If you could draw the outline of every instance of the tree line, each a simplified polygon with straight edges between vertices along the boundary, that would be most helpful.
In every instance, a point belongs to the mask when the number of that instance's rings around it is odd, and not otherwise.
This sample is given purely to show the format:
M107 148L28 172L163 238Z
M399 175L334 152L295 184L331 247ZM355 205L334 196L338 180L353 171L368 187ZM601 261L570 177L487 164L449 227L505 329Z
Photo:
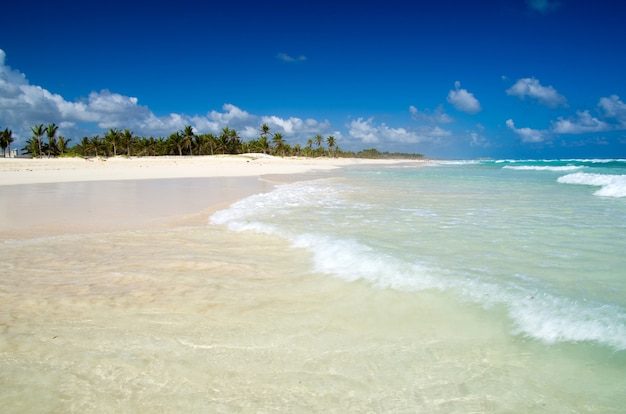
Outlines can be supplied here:
M334 157L393 158L421 158L422 154L388 153L381 153L374 149L363 150L357 153L344 151L339 148L333 135L323 137L320 133L309 139L304 147L299 144L292 145L286 142L280 132L272 133L268 124L261 124L258 137L244 142L235 129L224 127L219 134L196 134L190 125L166 137L137 137L131 130L111 128L102 135L85 136L80 141L70 145L71 140L58 135L58 126L52 123L47 125L39 124L31 127L32 136L26 142L21 152L34 158L68 156L99 157L122 156L174 156L259 153L279 156ZM0 132L0 137L4 156L6 147L10 148L10 143L13 142L12 131L7 128Z

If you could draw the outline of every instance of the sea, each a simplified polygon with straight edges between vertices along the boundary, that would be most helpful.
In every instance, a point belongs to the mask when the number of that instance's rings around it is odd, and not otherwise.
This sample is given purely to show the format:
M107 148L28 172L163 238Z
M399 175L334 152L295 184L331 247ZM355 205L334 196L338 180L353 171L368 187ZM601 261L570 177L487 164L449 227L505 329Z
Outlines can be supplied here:
M0 406L3 412L62 412L313 413L623 413L626 406L626 160L501 160L429 161L384 166L363 164L269 186L265 191L203 213L202 224L9 240L0 245Z

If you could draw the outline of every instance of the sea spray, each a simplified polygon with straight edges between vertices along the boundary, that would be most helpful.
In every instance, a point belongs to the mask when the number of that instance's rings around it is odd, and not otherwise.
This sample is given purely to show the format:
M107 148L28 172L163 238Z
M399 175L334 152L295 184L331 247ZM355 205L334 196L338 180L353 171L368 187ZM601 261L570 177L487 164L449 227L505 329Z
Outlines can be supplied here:
M611 197L626 197L626 175L615 175L591 173L573 173L558 178L558 183L569 184L573 184L593 186L598 186L602 188L593 193L598 196Z

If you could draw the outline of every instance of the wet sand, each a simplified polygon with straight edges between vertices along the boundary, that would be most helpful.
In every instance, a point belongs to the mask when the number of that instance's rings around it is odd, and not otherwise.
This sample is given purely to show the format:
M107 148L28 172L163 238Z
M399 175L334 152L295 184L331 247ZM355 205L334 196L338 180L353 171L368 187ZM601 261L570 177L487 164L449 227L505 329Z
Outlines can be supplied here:
M208 210L219 208L250 195L271 190L275 182L287 182L305 178L307 173L330 171L338 168L368 163L397 164L398 161L321 158L316 159L271 157L260 154L249 154L237 156L176 157L162 157L91 159L73 158L49 159L0 159L0 240L19 239L65 234L126 230L198 223L206 217Z

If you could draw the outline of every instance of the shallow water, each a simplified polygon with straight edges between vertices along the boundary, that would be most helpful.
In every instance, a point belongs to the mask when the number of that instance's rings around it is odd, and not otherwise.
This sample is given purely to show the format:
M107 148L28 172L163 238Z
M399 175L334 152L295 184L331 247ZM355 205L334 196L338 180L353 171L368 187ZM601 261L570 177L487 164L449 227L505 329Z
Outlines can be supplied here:
M4 412L599 412L621 412L624 406L626 355L621 347L624 305L618 271L624 260L605 251L621 241L609 239L619 234L625 199L595 196L588 187L556 183L558 176L541 177L542 171L507 170L496 166L443 166L403 170L346 170L335 178L283 185L275 191L251 197L213 216L209 225L69 235L3 242L0 254L0 402ZM603 226L576 219L590 204ZM587 201L566 205L567 196L554 191L561 186ZM555 223L548 231L531 224ZM596 337L576 339L586 329ZM585 239L565 236L574 231L581 233Z

